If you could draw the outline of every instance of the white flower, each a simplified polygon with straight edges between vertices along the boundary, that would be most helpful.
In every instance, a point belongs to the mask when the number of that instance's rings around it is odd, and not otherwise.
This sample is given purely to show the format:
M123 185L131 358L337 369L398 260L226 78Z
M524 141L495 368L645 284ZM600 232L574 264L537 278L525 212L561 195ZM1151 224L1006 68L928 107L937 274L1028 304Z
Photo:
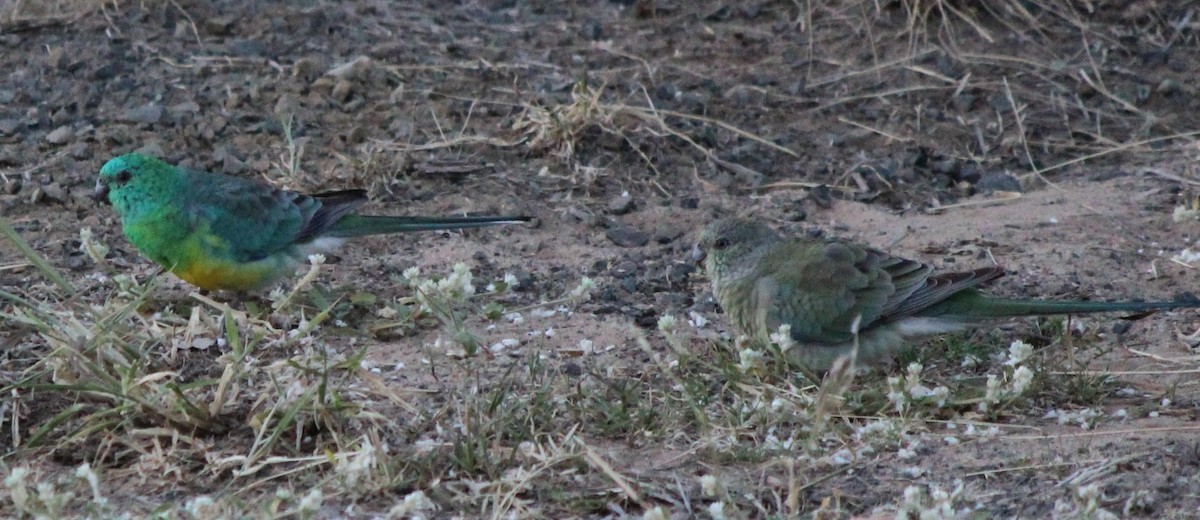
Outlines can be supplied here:
M708 504L707 510L710 516L715 520L723 520L727 518L724 511L724 502L719 501Z
M750 371L758 367L762 364L764 356L761 351L750 349L742 349L739 353L739 363L738 368L744 372Z
M590 300L590 294L595 286L594 280L584 275L581 279L579 284L569 292L568 297L573 300L587 301Z
M402 502L395 505L389 512L389 516L397 518L401 517L406 518L424 518L419 512L426 511L433 511L437 509L436 505L422 490L417 490L405 496Z
M21 466L12 469L10 473L4 480L4 485L9 489L10 497L12 501L19 511L26 510L29 497L28 489L25 482L30 474L29 467Z
M668 520L670 517L666 512L660 505L655 507L644 512L642 516L643 520Z
M1018 396L1024 393L1032 383L1034 376L1034 372L1025 366L1020 366L1014 371L1010 385L1010 391L1013 396Z
M1032 345L1029 344L1020 340L1015 340L1010 345L1008 352L1008 358L1005 362L1006 365L1011 366L1015 366L1032 356L1034 350Z
M1185 206L1175 206L1172 217L1175 222L1180 222L1184 220L1195 220L1200 217L1200 210L1192 209Z
M669 333L675 330L677 324L677 320L672 314L665 314L659 317L657 324L657 328L664 333Z
M1194 251L1188 248L1173 256L1173 260L1175 260L1189 265L1200 262L1200 251Z
M719 482L715 476L711 475L704 475L699 478L703 496L708 497L716 497L720 491Z
M787 352L796 345L795 344L791 332L791 325L786 323L779 326L777 331L769 335L769 340L779 348L780 352Z
M201 495L190 500L185 504L184 508L192 518L217 518L219 511L214 500L210 497L205 495Z
M437 290L454 300L461 301L475 294L475 288L473 284L473 275L467 265L461 262L455 264L450 275L444 278L437 283Z
M312 488L308 494L303 497L297 507L303 512L315 512L319 510L323 501L323 496L319 488Z

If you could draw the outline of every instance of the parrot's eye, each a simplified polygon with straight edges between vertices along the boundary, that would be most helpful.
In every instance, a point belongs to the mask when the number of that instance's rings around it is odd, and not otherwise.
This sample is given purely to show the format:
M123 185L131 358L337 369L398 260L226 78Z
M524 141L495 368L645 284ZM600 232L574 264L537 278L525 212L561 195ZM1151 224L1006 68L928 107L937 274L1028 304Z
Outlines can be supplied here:
M115 179L116 184L123 184L131 180L132 175L130 171L126 170L122 170L116 174Z
M723 249L729 246L730 244L729 240L725 238L718 238L713 244L714 249L719 249L717 250Z

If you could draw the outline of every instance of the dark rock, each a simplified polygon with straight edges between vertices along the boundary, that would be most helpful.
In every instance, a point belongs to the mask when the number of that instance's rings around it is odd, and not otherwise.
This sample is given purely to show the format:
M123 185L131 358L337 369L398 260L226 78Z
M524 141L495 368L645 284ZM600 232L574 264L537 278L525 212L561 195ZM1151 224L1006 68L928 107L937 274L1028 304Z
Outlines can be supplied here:
M67 256L67 267L73 271L83 271L87 269L90 263L84 255L80 254L72 254Z
M711 22L715 22L727 20L731 17L732 9L729 5L722 4L711 11L704 17L704 21Z
M574 362L568 362L563 365L563 373L569 376L574 377L578 377L582 375L583 371L582 367L578 364Z
M637 326L644 328L656 328L658 321L658 311L653 307L646 307L635 311L634 321Z
M930 170L936 174L953 176L958 169L958 161L952 158L942 158L930 162Z
M602 260L596 260L592 265L590 269L589 276L596 276L608 270L610 263L608 260L600 259Z
M668 271L668 280L674 283L681 283L686 280L688 276L695 272L697 268L696 264L689 259L687 261L671 263L672 264Z
M955 173L955 180L972 184L978 183L982 177L983 170L978 163L965 163Z
M632 294L637 293L638 285L636 277L632 275L622 278L619 283L621 287L627 292Z
M811 201L820 208L827 209L831 208L833 203L833 198L832 191L828 186L823 185L810 189L806 198L807 200Z
M615 244L622 247L642 247L649 243L650 239L648 234L630 226L626 225L617 225L609 228L606 232L606 236Z
M117 64L109 62L102 64L95 69L93 69L90 75L92 79L102 81L110 80L117 74L118 68Z
M1010 174L1003 171L993 170L982 175L979 181L975 184L976 189L982 192L989 193L997 191L1018 192L1022 191L1019 180Z
M589 40L596 41L603 39L604 33L601 24L597 21L593 20L589 20L583 24L582 31L583 37Z
M231 34L235 21L235 17L227 15L209 18L204 21L203 26L205 31L210 34L216 36L227 36Z
M527 291L533 288L535 281L535 277L529 271L519 267L510 268L510 272L516 277L516 284L511 287L511 290L520 292Z
M659 85L655 90L655 98L665 101L676 101L680 96L680 90L675 86L669 83L665 83Z

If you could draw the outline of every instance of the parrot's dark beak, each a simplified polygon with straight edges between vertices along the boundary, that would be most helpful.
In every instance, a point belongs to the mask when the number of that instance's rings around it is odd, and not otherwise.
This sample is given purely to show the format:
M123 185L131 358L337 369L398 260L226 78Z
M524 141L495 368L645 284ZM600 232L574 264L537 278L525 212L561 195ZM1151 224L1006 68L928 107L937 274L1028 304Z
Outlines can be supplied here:
M92 196L93 199L102 204L109 204L108 194L109 194L109 185L101 180L97 180Z
M699 247L699 243L693 246L691 254L692 259L695 264L699 264L703 263L706 257L706 253Z

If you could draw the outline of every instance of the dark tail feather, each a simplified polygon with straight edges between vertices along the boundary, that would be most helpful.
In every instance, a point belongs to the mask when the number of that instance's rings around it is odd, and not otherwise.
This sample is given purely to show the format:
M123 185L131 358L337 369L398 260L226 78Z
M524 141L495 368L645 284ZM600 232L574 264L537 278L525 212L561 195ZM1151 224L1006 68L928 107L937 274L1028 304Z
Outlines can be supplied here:
M530 222L532 217L522 216L449 217L426 217L347 215L339 220L324 232L322 236L339 237L344 238L404 232L474 228Z
M1003 299L986 297L974 290L968 290L959 293L918 313L917 316L956 318L993 318L1040 315L1078 314L1112 312L1142 313L1179 308L1193 308L1200 307L1200 300L1191 300L1148 302L1104 302L1082 301L1056 301L1029 299Z

